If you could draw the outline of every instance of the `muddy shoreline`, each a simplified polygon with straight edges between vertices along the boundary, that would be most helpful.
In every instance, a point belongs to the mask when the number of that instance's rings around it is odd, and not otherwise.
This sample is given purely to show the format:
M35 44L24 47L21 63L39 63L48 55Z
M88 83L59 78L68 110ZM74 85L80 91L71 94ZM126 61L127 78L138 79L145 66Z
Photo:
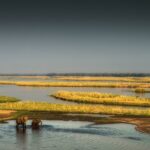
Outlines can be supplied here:
M4 110L0 111L0 122L2 123L8 120L12 120L17 118L19 116L24 115L28 115L30 119L37 118L39 118L43 120L57 120L70 121L68 120L77 121L87 121L92 122L95 124L107 124L120 123L124 123L131 124L135 125L135 129L140 132L146 133L150 134L150 117L134 117L128 116L130 117L124 116L119 116L99 115L79 114L63 113L45 112L31 112L33 111L27 112L22 112L6 111L2 111Z

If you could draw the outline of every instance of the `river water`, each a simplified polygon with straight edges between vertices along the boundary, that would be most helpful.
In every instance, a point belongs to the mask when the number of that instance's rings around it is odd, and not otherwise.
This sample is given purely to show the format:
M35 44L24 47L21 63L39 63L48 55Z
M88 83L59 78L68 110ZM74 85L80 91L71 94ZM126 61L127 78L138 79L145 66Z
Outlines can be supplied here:
M60 90L75 91L95 92L110 93L117 94L128 95L135 96L146 97L150 98L150 93L142 94L135 94L135 93L130 91L130 89L120 88L97 88L79 87L26 87L22 86L8 85L0 85L0 95L8 96L12 96L18 98L22 100L29 100L40 101L44 101L54 103L68 103L72 104L72 102L68 102L60 100L54 98L49 96L50 95Z
M3 150L136 150L149 150L150 146L150 136L146 134L140 133L135 130L133 125L125 124L98 125L95 125L89 122L69 121L43 121L43 125L41 129L37 130L32 130L30 126L30 120L28 123L26 131L20 130L16 131L15 125L15 121L9 121L5 124L0 124L0 149Z
M18 98L22 100L29 100L40 101L44 101L54 103L66 103L73 104L73 102L68 102L60 100L54 98L49 96L50 95L60 90L75 91L92 92L96 92L109 93L126 95L137 96L150 98L150 93L140 94L138 94L134 92L130 89L124 88L100 88L82 87L27 87L11 85L0 85L0 95L8 96L12 96ZM0 76L0 80L7 81L48 81L57 82L60 80L55 80L55 79L51 77L43 79L39 78L32 77L28 78L27 77L9 76ZM96 81L99 82L103 82L101 81ZM70 81L66 81L64 82L68 82ZM77 80L76 82L78 82Z

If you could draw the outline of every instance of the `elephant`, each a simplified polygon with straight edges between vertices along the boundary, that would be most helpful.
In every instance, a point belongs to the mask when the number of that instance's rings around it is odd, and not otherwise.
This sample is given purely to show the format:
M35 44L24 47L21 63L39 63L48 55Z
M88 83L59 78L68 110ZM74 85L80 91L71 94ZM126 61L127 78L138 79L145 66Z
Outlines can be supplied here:
M39 119L33 119L32 122L32 129L38 129L41 125L42 127L42 121Z
M16 119L16 128L19 128L19 125L22 125L23 129L27 128L26 127L26 123L28 120L28 116L22 116Z

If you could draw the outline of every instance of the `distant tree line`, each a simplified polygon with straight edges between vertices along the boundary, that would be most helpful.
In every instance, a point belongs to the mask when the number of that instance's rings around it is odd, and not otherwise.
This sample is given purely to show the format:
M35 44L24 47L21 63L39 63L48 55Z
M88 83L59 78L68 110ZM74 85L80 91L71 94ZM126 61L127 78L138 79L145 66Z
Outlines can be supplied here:
M150 76L150 73L47 73L37 74L39 73L35 74L37 73L29 74L26 73L22 74L18 73L8 74L1 73L0 76L107 76L122 77L141 77Z

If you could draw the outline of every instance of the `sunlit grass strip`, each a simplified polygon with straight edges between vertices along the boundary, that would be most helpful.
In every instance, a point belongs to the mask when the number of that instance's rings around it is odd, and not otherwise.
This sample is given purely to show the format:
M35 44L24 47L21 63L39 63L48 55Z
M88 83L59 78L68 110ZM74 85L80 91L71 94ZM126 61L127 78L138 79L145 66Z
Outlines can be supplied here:
M31 79L49 79L51 77L47 76L16 76L16 78Z
M150 93L150 90L148 89L141 88L137 88L133 91L136 93Z
M143 106L150 107L150 99L143 98L139 98L131 96L117 95L112 94L108 94L93 92L76 92L62 91L58 91L52 95L53 97L58 98L63 100L72 101L83 103L100 104L114 105L118 105L135 106Z
M97 77L99 76L56 76L52 78L59 80L75 81L108 81L123 82L150 82L150 77L113 77L109 76L111 77L101 76Z
M16 83L16 81L0 81L0 84L3 85L15 85Z
M128 82L130 83L116 82L84 82L86 81L82 82L83 81L79 82L47 82L31 81L0 81L1 86L3 84L21 86L25 86L46 87L100 87L117 88L150 88L150 84L142 83L134 83Z
M150 84L145 84L133 83L135 84L131 83L110 83L108 82L104 83L100 82L102 83L98 82L17 82L16 85L21 86L36 86L51 87L107 87L116 88L114 87L118 88L116 87L121 88L134 88L138 87L149 86L150 88Z
M0 103L7 103L12 102L16 102L21 101L19 99L12 97L4 96L0 96Z
M117 115L121 115L138 116L150 116L150 109L138 109L128 108L116 106L106 106L88 105L75 105L57 104L52 104L44 102L17 102L15 103L6 103L0 104L0 109L3 110L8 110L25 111L47 111L54 112L71 113L83 113L100 114L104 114Z

